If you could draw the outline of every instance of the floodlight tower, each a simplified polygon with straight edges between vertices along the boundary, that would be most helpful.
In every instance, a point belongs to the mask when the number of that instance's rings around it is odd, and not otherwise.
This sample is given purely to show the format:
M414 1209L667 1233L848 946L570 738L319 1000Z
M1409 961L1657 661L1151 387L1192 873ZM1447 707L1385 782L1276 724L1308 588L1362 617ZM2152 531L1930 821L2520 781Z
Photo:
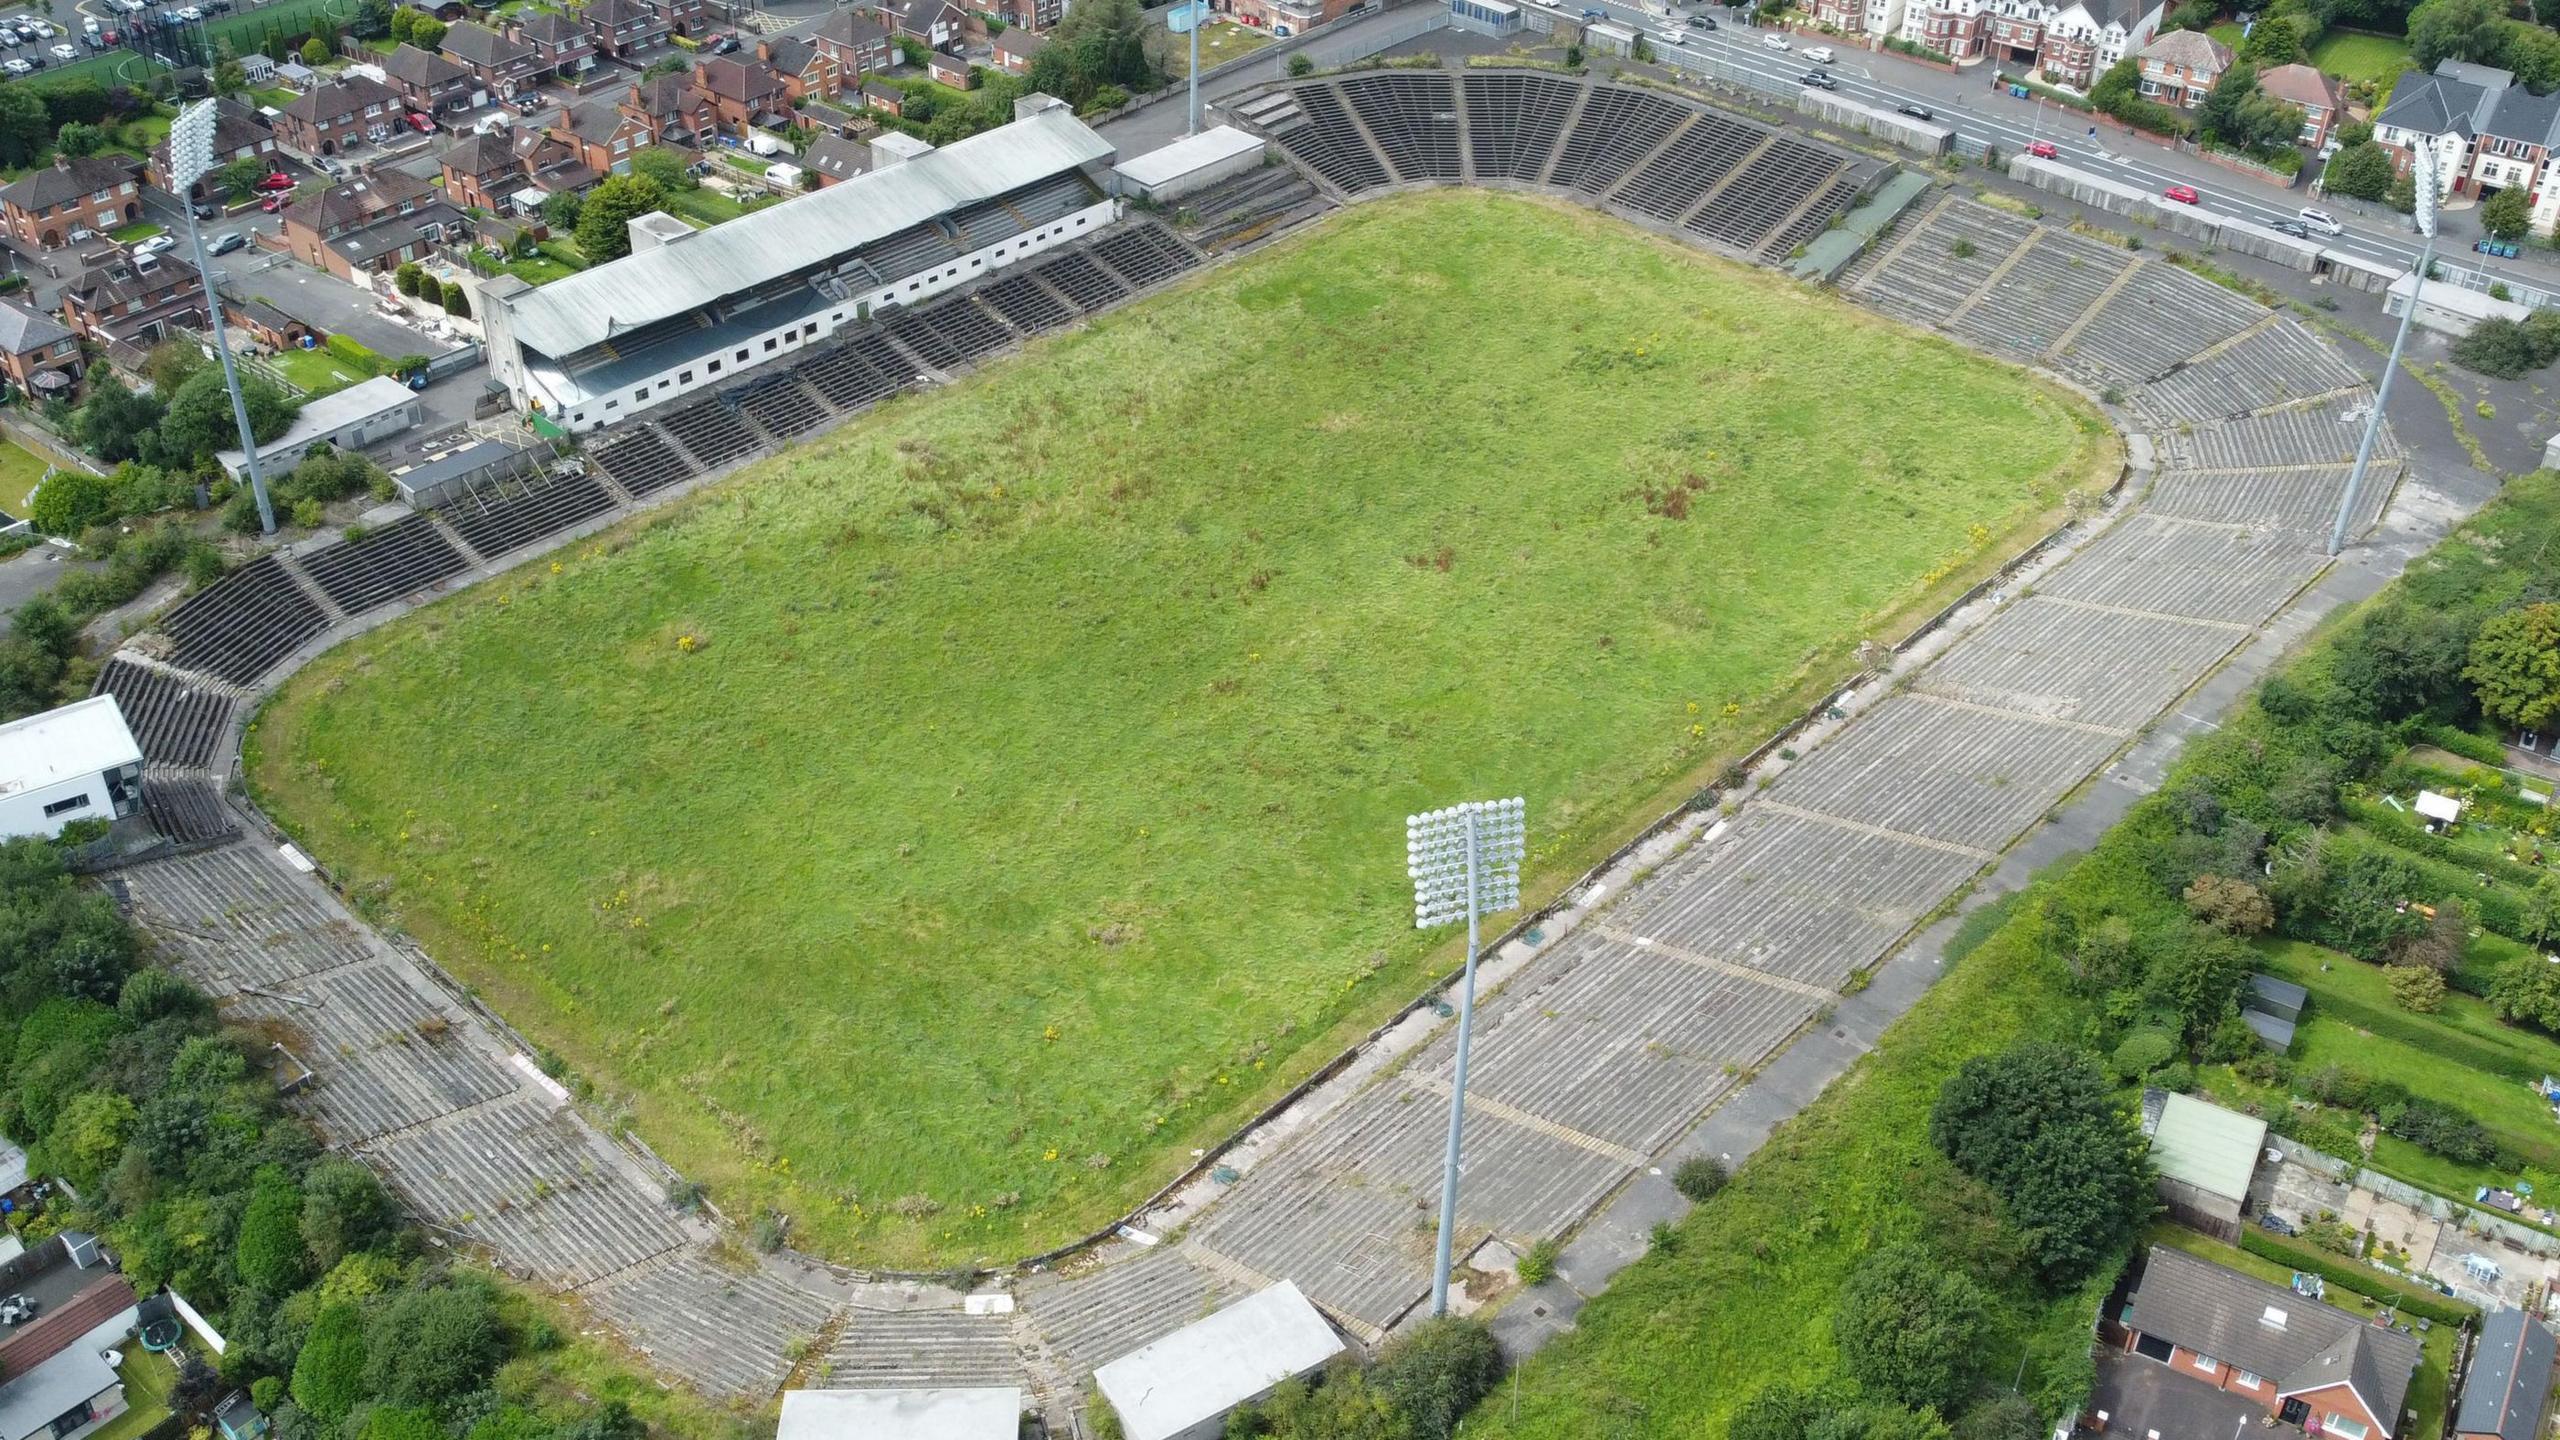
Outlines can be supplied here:
M2362 489L2393 379L2399 367L2414 316L2422 301L2424 285L2431 275L2438 232L2438 209L2441 199L2438 177L2438 155L2432 145L2419 145L2414 151L2415 220L2425 241L2415 270L2412 290L2374 397L2349 480L2343 491L2326 552L2333 557L2341 551L2358 497Z
M1525 854L1524 801L1517 798L1469 803L1408 817L1407 870L1414 884L1416 928L1427 929L1465 918L1467 936L1432 1293L1432 1315L1445 1315L1454 1236L1481 913L1511 909L1519 905L1519 869Z
M173 188L184 213L190 253L204 289L211 330L223 372L263 533L273 535L276 526L272 504L261 470L257 446L227 336L222 307L189 193L197 180L212 171L217 102L209 98L184 108L172 124L169 136Z

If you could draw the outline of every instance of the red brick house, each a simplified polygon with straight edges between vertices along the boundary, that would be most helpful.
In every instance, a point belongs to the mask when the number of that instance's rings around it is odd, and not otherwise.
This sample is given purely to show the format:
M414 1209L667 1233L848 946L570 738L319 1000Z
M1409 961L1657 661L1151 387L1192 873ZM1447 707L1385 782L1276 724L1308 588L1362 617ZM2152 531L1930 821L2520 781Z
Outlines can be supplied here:
M2253 1400L2279 1421L2343 1440L2391 1440L2398 1430L2410 1380L2422 1356L2415 1337L2178 1250L2154 1246L2121 1324L2123 1348L2191 1380Z
M390 271L403 262L428 258L440 244L466 236L471 228L466 217L427 183L396 171L386 170L346 181L292 204L283 213L283 231L291 254L303 263L351 280L362 273Z
M403 42L380 64L388 82L408 110L441 117L470 109L476 77L446 56Z
M334 82L317 85L281 109L274 122L276 137L285 148L306 156L329 156L366 141L378 142L389 137L404 111L401 97L393 88L362 75L350 75Z
M273 131L264 117L247 104L229 97L216 99L213 162L216 170L239 159L276 155L279 147ZM168 142L164 139L153 147L145 167L145 181L165 193L174 193ZM190 199L205 198L207 181L201 177L190 189Z
M818 177L818 188L822 189L868 172L869 166L869 149L861 142L830 134L818 136L801 156L803 166Z
M811 41L837 65L841 89L857 87L863 78L890 70L899 61L887 24L875 15L849 9L837 9L811 34Z
M14 300L0 299L0 376L21 392L53 397L66 394L82 373L82 355L76 335L52 317Z
M446 198L455 204L490 211L508 210L522 192L532 188L548 195L587 188L599 174L583 162L581 149L547 133L526 131L469 136L448 149L440 161Z
M666 45L670 31L667 21L644 0L591 0L581 12L591 43L598 53L619 60Z
M2345 116L2345 101L2341 82L2309 65L2298 63L2269 68L2260 75L2260 90L2273 99L2302 108L2305 120L2297 137L2298 144L2315 148L2327 143Z
M547 11L525 10L508 22L507 37L533 50L535 79L555 75L570 79L593 67L596 49L593 39L583 24L564 15Z
M664 23L672 33L692 37L703 33L707 20L707 8L705 0L646 0L660 21Z
M929 77L935 81L955 89L965 90L971 87L970 62L958 56L935 51L928 54L926 66Z
M115 340L147 345L164 337L171 327L200 328L207 323L202 286L190 265L137 261L118 254L90 267L75 278L62 294L63 319L83 337L103 345Z
M484 95L505 98L534 83L539 74L544 73L532 44L482 26L466 22L450 26L441 43L441 53L473 75L476 89Z
M994 67L1006 74L1019 77L1027 74L1033 59L1048 43L1046 35L1014 26L993 37L993 58Z
M865 81L861 87L861 96L866 106L872 110L894 116L902 116L905 96L903 91L876 81Z
M952 0L883 0L875 9L895 38L913 40L935 51L958 43L968 24L968 15Z
M140 186L127 159L106 156L74 157L58 154L52 165L43 167L0 189L0 221L21 243L51 250L75 243L83 231L101 234L141 219Z
M756 43L755 55L781 79L788 98L795 106L804 100L833 98L841 90L842 78L836 62L810 40L788 35L763 38Z
M710 100L717 127L739 135L750 128L788 124L789 93L783 78L761 60L722 55L702 62L696 69L697 86Z
M2140 64L2140 93L2145 97L2175 108L2192 109L2198 106L2234 60L2233 50L2200 31L2173 31L2160 36L2136 53Z
M1067 7L1064 0L993 0L993 4L981 11L1003 21L1010 28L1039 33L1053 28L1063 19Z

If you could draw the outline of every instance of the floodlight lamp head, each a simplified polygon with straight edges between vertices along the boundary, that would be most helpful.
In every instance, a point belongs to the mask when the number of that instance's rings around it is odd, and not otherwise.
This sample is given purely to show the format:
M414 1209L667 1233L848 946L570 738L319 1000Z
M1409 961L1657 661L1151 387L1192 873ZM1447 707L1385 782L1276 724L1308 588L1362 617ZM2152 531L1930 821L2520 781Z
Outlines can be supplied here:
M215 102L209 99L185 107L172 122L169 135L172 178L175 188L182 193L196 181L213 169L213 154L217 114Z
M2441 197L2439 170L2440 157L2432 144L2421 144L2415 148L2413 170L2413 191L2415 220L2421 234L2432 239L2438 235L2438 214Z

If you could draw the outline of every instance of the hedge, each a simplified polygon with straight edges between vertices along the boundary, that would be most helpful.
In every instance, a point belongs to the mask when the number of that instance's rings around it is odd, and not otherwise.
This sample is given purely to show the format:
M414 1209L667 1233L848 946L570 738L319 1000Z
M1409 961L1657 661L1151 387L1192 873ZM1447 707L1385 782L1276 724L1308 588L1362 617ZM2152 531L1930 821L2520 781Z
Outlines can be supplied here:
M2441 1324L2461 1325L2477 1323L2479 1310L2434 1291L2425 1289L2369 1266L2276 1236L2253 1224L2243 1224L2241 1247L2247 1253L2309 1273L2394 1307L2404 1315L2413 1315Z

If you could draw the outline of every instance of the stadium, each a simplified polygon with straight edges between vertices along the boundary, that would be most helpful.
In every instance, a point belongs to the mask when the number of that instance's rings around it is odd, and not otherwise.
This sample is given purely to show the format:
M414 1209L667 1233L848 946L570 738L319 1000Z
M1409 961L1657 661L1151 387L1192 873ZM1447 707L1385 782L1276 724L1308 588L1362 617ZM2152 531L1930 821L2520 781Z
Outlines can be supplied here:
M426 1217L610 1323L676 1379L760 1402L817 1346L833 1384L1016 1384L1060 1404L1091 1369L1227 1297L1287 1278L1355 1338L1381 1338L1423 1299L1450 1041L1427 1007L1453 953L1407 931L1396 820L1471 793L1524 793L1542 902L1675 811L1689 842L1560 941L1524 932L1520 967L1480 1016L1461 1252L1562 1234L1648 1164L2315 574L2362 382L2297 323L2164 262L1900 179L1896 166L1676 94L1526 69L1383 69L1290 82L1231 108L1284 162L1215 179L1160 215L1119 204L1107 145L1056 111L1025 114L1055 145L1022 169L911 160L937 192L806 263L693 267L685 238L582 290L514 297L511 386L592 432L580 457L336 546L259 561L165 618L166 644L106 672L152 762L145 800L212 811L231 745L260 808L331 876L336 898L235 844L132 870L126 883L242 1018L303 1028L325 1075L307 1103ZM702 1182L730 1220L870 1273L1079 1257L991 1310L932 1289L883 1307L717 1258L727 1232L664 1203L673 1178ZM1804 756L1770 747L1767 793L1722 784L1727 766L1867 674L2050 537L2061 559L2016 598ZM1881 207L1826 290L1773 272ZM1358 1085L1334 1067L1403 1016L1419 1038ZM2118 426L2140 432L2147 490L2100 508L2126 471ZM426 1012L459 1019L455 1043L390 1042ZM1294 1102L1296 1123L1223 1147L1269 1105ZM316 1011L271 998L284 983L340 997ZM385 947L344 906L416 943Z

